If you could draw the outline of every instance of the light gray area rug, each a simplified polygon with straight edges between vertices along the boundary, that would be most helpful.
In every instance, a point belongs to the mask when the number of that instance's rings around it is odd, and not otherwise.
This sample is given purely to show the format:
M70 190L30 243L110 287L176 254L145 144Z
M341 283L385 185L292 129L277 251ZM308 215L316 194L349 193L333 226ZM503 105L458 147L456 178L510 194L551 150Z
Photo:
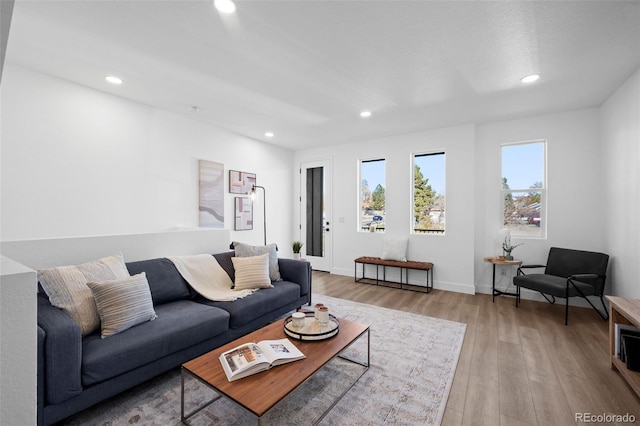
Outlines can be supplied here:
M321 421L322 425L436 425L441 423L462 345L466 328L465 324L318 295L314 297L314 303L325 303L334 315L370 325L371 339L370 368ZM68 419L64 425L180 425L180 369L175 369L150 381ZM320 418L341 393L347 390L364 367L336 358L263 417L262 425L308 425ZM257 424L256 417L222 397L190 419L191 424L199 426L215 424L234 425ZM215 392L187 375L185 397L187 414L215 396ZM346 356L366 361L367 340L366 335L345 351Z

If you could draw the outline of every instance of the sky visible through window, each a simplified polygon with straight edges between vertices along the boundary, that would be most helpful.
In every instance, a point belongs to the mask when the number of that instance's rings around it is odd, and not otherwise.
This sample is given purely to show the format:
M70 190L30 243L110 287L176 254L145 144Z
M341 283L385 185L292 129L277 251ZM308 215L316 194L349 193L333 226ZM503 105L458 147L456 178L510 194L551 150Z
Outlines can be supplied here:
M544 142L532 143L509 145L502 146L502 177L507 177L507 183L510 189L526 189L530 188L537 182L544 183Z
M424 178L428 179L428 184L436 193L436 195L445 195L445 166L444 155L440 154L438 155L417 155L414 159L414 164L418 166Z
M370 191L374 190L378 184L383 185L381 186L386 187L385 178L385 160L380 161L376 160L372 161L366 161L366 160L362 162L361 171L362 179L366 179L369 187Z

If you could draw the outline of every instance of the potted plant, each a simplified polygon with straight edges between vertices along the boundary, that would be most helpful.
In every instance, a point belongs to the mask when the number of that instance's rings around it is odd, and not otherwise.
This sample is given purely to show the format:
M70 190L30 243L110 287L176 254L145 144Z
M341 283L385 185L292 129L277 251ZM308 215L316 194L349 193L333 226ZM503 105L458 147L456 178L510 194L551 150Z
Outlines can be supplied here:
M300 259L300 251L303 245L303 243L299 241L294 241L292 244L292 248L294 256L294 259Z
M513 256L511 254L512 251L517 247L523 244L523 243L512 245L509 237L506 237L502 245L505 260L513 260Z

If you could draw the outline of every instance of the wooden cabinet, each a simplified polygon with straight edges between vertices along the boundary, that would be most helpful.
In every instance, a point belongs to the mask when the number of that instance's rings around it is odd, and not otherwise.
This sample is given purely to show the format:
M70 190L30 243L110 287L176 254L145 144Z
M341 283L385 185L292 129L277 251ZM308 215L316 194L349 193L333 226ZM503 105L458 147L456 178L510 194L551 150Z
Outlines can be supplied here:
M636 299L629 299L613 296L606 296L609 302L610 317L609 320L609 331L611 368L618 371L636 393L640 397L640 372L638 372L627 369L626 364L619 359L616 355L615 340L615 323L628 324L640 328L640 300Z

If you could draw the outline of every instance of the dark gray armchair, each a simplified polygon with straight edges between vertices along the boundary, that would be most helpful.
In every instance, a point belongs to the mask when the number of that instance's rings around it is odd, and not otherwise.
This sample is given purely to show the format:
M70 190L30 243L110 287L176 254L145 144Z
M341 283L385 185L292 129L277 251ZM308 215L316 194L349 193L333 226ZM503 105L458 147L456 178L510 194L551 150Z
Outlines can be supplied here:
M603 299L609 255L601 253L552 247L549 252L548 259L546 265L523 265L518 268L517 275L513 278L513 282L516 287L516 308L520 304L521 287L540 292L546 300L553 304L556 297L565 298L565 325L568 325L568 302L570 297L583 297L603 319L607 320L609 316ZM602 305L602 311L597 308L587 296L598 296ZM537 268L545 268L543 273L531 273L525 274L525 270L531 270Z

